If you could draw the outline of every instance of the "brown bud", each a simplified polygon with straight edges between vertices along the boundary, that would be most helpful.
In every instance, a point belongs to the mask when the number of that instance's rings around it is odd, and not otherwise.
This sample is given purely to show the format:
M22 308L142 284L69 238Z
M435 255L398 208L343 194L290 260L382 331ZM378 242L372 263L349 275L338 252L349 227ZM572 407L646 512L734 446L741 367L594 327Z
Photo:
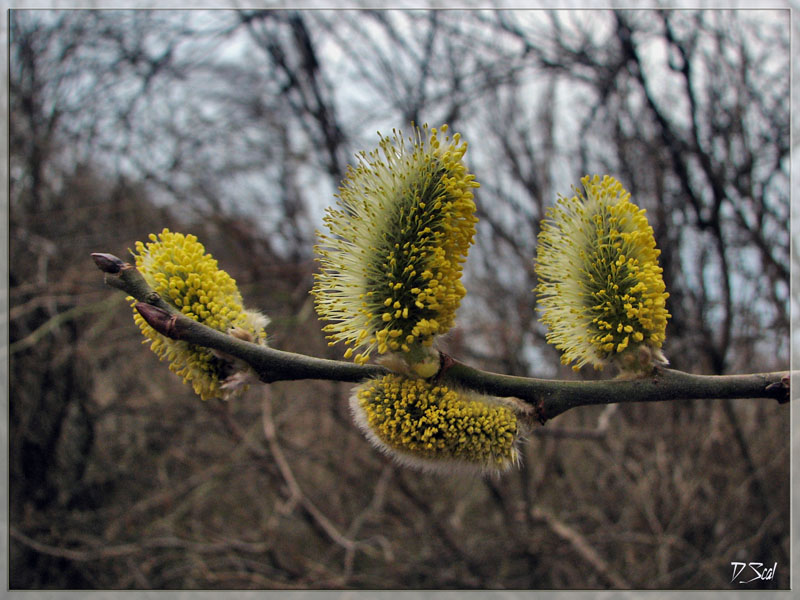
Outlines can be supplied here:
M118 273L129 264L114 255L106 253L92 253L91 256L99 269L105 273L114 274Z
M177 334L175 326L178 317L162 309L147 303L139 302L134 305L135 308L144 319L153 329L162 334L173 339L181 339Z

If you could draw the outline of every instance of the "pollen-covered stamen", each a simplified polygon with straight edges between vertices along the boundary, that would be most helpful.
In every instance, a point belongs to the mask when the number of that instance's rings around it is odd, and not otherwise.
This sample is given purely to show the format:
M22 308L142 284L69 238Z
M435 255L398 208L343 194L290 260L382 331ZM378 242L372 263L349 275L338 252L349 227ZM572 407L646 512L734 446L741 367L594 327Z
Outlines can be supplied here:
M502 471L519 462L519 425L514 409L496 399L431 383L426 381L391 374L378 379L368 381L356 388L351 397L351 409L358 425L374 445L404 464L430 470L451 468L458 465L483 471Z
M366 362L372 352L404 354L411 363L427 358L434 337L452 327L456 310L465 291L460 281L462 267L474 234L476 221L472 190L477 184L461 162L467 145L457 136L440 138L448 129L444 125L441 130L423 128L426 137L417 129L414 137L406 140L396 130L392 138L382 138L378 151L359 155L359 165L350 168L338 195L338 208L329 209L324 221L331 235L320 233L317 249L320 265L313 291L319 316L330 322L323 328L332 342L343 341L351 347L345 354L359 362Z
M136 242L135 264L152 289L188 317L222 332L248 336L253 341L265 344L267 318L258 312L245 310L242 305L242 299L235 282L226 272L218 268L217 262L192 235L174 233L165 228L159 235L151 234L149 243ZM196 393L203 399L226 395L223 390L224 381L231 373L232 365L225 359L204 348L166 337L157 332L149 325L138 311L134 309L134 319L158 356L169 361L171 370L183 378L184 382L191 383ZM133 307L137 304L136 299L128 298Z
M630 196L616 180L610 177L586 176L581 180L586 192L586 198L579 192L571 198L559 198L557 205L549 209L540 234L537 263L539 306L548 329L547 340L563 351L562 360L565 364L576 361L575 369L589 362L600 368L608 358L621 358L623 368L643 369L640 358L642 347L649 350L644 354L650 362L666 362L659 350L665 338L665 326L670 315L665 309L666 294L652 228L647 222L644 211L629 201Z

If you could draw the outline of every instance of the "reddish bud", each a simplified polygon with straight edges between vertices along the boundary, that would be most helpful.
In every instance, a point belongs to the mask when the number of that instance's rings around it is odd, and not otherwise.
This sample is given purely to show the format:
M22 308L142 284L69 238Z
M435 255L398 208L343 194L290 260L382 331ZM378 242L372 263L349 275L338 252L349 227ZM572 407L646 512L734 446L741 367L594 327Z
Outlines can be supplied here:
M92 253L91 255L98 268L105 273L114 274L118 273L128 264L119 258L111 254L105 253Z
M162 334L173 339L180 339L175 328L175 324L177 320L177 315L173 315L166 311L150 304L139 302L134 305L134 307L144 319L153 329Z

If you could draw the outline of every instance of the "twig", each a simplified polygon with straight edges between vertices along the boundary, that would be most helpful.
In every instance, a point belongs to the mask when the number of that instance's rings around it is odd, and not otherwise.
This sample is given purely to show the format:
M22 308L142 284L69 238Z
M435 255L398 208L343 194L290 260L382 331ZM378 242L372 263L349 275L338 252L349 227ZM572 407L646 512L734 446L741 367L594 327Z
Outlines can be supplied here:
M9 345L9 353L13 355L18 352L25 350L35 345L48 334L71 320L76 319L88 313L92 313L106 311L120 300L117 298L108 298L100 301L88 304L79 304L54 315L26 336L14 342Z
M193 552L206 553L216 553L228 551L232 549L257 554L262 554L270 549L270 545L266 543L256 543L239 540L228 540L220 542L200 542L167 536L158 538L145 539L137 543L130 543L111 546L103 544L99 541L97 546L84 549L73 549L54 546L40 542L24 534L12 525L9 529L10 537L40 553L69 560L83 562L126 556L160 548L178 548Z
M632 380L582 381L550 380L496 374L473 368L444 356L443 368L436 377L447 383L502 397L517 397L532 406L541 424L577 406L638 402L667 401L683 399L763 398L776 400L780 403L789 402L790 373L786 371L740 375L703 376L657 367L650 376ZM106 283L129 294L140 302L135 307L152 327L167 337L214 349L238 358L250 365L261 380L267 383L284 380L317 379L356 382L387 373L385 368L375 365L361 365L286 352L244 341L208 327L182 314L153 290L134 266L108 254L92 254L98 267L106 273Z
M309 379L325 379L355 382L388 372L383 368L376 365L360 365L339 361L316 358L294 353L280 351L264 346L243 341L208 327L185 316L152 289L141 274L134 266L108 254L92 254L97 266L106 273L105 284L125 292L139 301L137 309L152 327L165 336L221 351L239 358L251 366L265 383L286 380Z
M373 497L367 506L355 517L347 531L346 536L351 539L355 539L358 535L363 524L370 515L377 512L384 503L389 482L394 472L394 466L390 463L386 463L374 488ZM356 552L356 547L346 549L344 563L344 568L342 578L344 583L348 582L352 576ZM391 552L390 547L388 557L387 554L387 547L383 546L386 561L391 561Z
M265 394L262 406L262 422L264 434L275 462L289 490L291 498L296 499L318 528L335 543L345 549L346 552L353 552L357 547L367 550L365 545L342 534L338 529L303 492L299 485L278 441L273 420L271 414L271 404L269 395Z
M614 571L608 565L581 534L549 513L535 506L531 511L532 517L536 520L544 522L554 534L570 544L574 550L600 574L604 577L617 589L630 589L630 585L627 581Z

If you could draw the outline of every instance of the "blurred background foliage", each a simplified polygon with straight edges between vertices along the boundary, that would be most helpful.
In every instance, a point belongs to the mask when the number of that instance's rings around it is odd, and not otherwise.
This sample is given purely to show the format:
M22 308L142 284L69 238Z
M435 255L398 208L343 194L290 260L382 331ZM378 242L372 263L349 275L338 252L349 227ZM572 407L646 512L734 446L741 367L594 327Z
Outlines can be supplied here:
M587 172L616 175L650 216L662 257L671 314L665 351L677 369L710 374L786 369L789 361L789 11L527 11L15 11L10 12L10 587L15 588L732 588L732 561L778 563L777 576L759 587L789 586L789 411L766 401L719 401L581 408L528 435L523 469L498 478L444 477L400 469L370 447L352 425L346 404L350 385L312 380L255 387L237 402L202 402L142 345L122 295L106 287L88 255L95 250L125 256L136 240L164 227L195 234L238 282L248 305L269 313L271 346L324 357L339 358L343 349L327 347L308 294L312 282L314 232L355 152L375 147L378 132L446 122L469 141L468 163L482 185L476 196L481 223L464 275L468 293L446 348L464 362L503 373L543 377L597 377L563 368L535 316L533 256L543 210Z

